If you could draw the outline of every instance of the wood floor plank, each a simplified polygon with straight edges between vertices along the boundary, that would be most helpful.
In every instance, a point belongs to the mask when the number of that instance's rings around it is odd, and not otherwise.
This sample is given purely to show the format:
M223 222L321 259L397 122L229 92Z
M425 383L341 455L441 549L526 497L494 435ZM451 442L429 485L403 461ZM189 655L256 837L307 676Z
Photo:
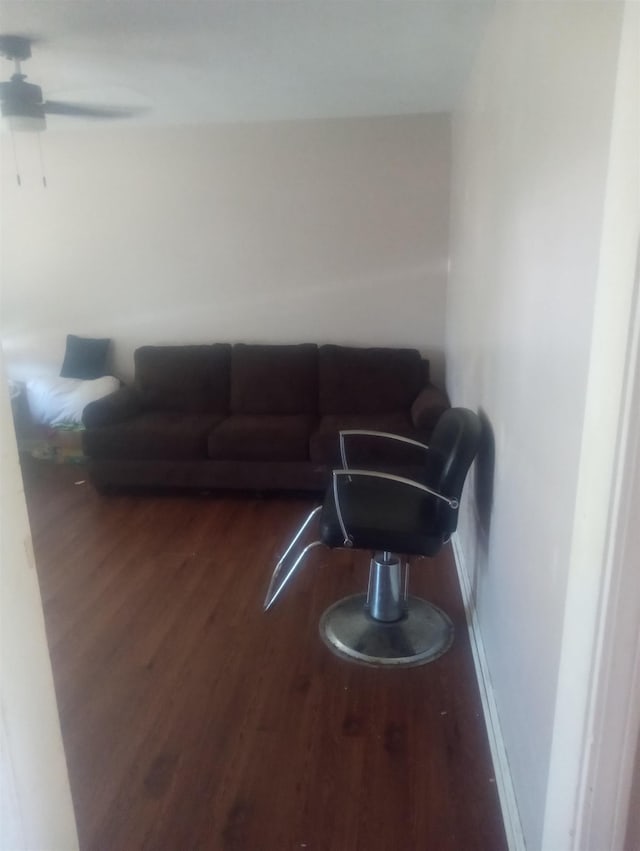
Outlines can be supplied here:
M332 656L318 636L319 615L337 598L364 590L368 567L366 553L316 551L279 604L265 615L261 606L274 562L311 505L307 498L244 495L144 494L98 495L87 482L84 469L24 459L23 470L63 734L82 851L393 851L503 851L506 846L460 595L450 552L413 564L412 590L448 611L456 627L456 642L444 657L420 668L390 671L355 665Z

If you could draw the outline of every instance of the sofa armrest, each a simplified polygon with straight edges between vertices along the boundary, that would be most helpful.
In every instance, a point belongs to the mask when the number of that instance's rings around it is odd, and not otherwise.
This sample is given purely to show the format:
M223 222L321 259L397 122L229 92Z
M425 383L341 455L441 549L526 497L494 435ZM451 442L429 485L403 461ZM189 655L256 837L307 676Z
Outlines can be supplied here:
M431 430L435 425L440 417L450 406L450 404L446 394L434 385L429 383L422 389L412 405L411 410L411 416L414 427L421 430Z
M91 428L112 425L130 419L142 410L142 402L136 390L131 387L121 387L117 391L90 403L83 409L82 422L86 428Z

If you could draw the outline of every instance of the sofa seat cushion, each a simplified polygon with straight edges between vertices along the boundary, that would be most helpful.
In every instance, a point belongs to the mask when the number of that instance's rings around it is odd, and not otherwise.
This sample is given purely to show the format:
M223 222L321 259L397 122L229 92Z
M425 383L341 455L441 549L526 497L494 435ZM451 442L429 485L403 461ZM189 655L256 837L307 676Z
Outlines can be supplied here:
M425 433L416 431L413 426L408 412L393 412L384 414L369 414L328 415L323 417L310 439L310 458L313 463L326 465L332 468L342 466L339 448L339 431L349 429L362 429L392 433L425 442ZM368 436L354 436L346 439L346 446L348 465L353 468L364 466L368 468L382 468L386 465L412 465L421 463L423 451L396 442Z
M207 458L207 439L210 431L224 419L222 415L210 414L186 414L174 412L147 412L127 421L108 426L89 429L84 432L83 441L84 453L93 458L149 460L202 459Z
M317 421L314 417L303 415L231 415L212 431L208 440L208 453L210 458L215 459L253 461L302 461L309 459L309 438Z

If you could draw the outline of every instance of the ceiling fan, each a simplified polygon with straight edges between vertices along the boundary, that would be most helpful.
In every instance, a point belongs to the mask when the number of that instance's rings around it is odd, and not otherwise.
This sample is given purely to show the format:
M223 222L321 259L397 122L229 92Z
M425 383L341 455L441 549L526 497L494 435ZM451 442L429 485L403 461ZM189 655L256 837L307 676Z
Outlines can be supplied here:
M14 62L14 72L8 81L0 82L0 106L2 118L7 119L12 129L40 132L46 128L46 114L83 118L106 119L116 119L130 117L141 112L140 108L109 107L86 104L78 104L52 100L44 100L41 87L26 81L26 75L22 73L21 63L31 57L32 39L21 35L0 35L0 55Z

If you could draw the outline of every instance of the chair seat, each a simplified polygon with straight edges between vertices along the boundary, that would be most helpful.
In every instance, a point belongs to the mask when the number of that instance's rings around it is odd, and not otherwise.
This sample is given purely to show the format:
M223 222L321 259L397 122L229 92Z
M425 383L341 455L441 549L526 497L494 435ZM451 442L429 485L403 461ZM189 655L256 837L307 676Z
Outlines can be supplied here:
M340 503L344 523L350 534L353 547L357 549L378 550L425 556L435 555L444 544L442 516L451 509L435 497L405 485L391 481L354 477L350 481L345 477L340 483ZM320 519L320 537L323 543L331 548L344 546L344 538L337 512L333 490L330 486L326 493Z

